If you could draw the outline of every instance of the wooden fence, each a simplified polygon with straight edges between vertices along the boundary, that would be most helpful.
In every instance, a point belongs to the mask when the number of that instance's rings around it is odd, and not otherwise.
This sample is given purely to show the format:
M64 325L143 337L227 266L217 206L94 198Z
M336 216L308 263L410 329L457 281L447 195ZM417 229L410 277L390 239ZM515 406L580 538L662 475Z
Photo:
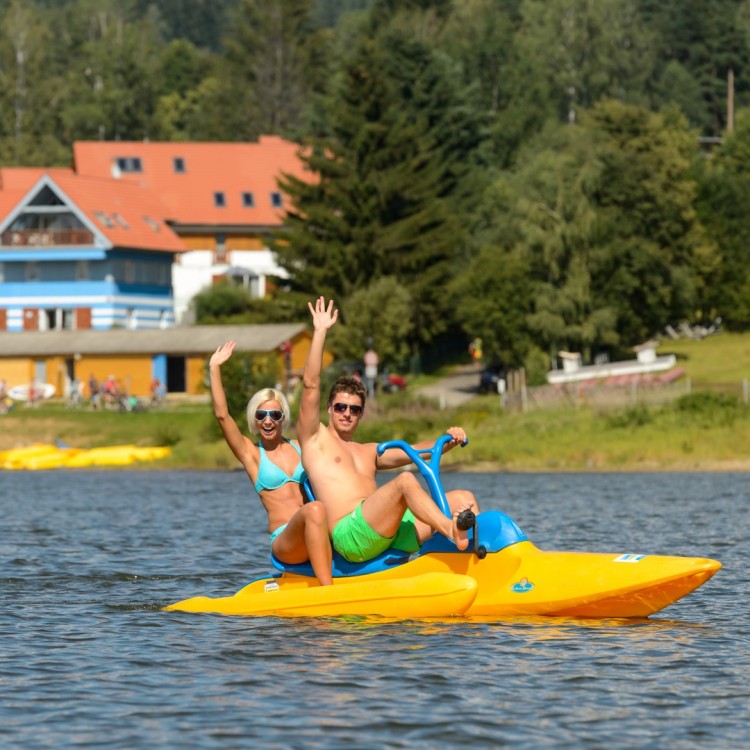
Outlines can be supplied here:
M568 384L527 387L522 371L516 371L515 376L507 378L505 393L497 394L504 409L525 412L539 410L593 408L599 410L614 410L641 406L654 407L664 405L692 392L704 391L730 396L747 405L750 401L750 379L745 379L739 382L722 384L694 382L686 377L667 383L641 382L634 378L631 382L614 385L605 382L587 381Z

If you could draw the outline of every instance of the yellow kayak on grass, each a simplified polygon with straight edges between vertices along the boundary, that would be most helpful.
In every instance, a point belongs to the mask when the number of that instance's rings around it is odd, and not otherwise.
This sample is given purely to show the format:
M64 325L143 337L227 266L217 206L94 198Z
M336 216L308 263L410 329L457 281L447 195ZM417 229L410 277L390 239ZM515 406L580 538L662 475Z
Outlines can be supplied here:
M91 449L83 451L76 456L71 458L67 465L70 468L80 468L92 466L116 466L129 465L136 462L136 446L132 445L120 445L118 446L109 446Z
M128 465L138 462L156 460L170 455L171 449L167 447L138 447L134 445L118 445L116 446L108 446L86 450L81 452L66 464L71 468L79 468L91 466L109 466Z
M36 444L34 445L10 450L0 453L0 468L8 470L31 470L117 466L126 466L138 462L153 461L169 456L172 449L163 446L141 447L130 444L100 447L86 450L59 446L52 444Z
M0 453L0 468L9 470L21 468L23 463L33 457L53 452L59 450L57 446L53 444L43 443L35 443L35 444L7 450Z
M284 574L280 577L263 578L250 583L233 596L216 598L200 596L167 606L165 610L197 613L212 613L228 615L300 617L338 616L342 614L392 617L401 619L457 616L465 613L475 598L478 589L476 581L472 577L450 573L427 573L410 577L375 581L365 578L337 578L332 586L320 586L314 578Z
M18 468L29 471L56 469L66 466L70 460L80 452L78 449L70 448L57 448L43 453L25 457L19 464Z

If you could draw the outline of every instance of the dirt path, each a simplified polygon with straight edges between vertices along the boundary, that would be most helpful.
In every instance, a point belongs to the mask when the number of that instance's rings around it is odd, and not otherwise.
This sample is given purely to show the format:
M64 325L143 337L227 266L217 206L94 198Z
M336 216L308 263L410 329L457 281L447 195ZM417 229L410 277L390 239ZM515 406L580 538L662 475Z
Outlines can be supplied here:
M448 376L434 383L422 387L417 390L418 395L437 400L442 408L451 408L462 405L477 395L480 376L480 371L473 365L462 365L457 368Z

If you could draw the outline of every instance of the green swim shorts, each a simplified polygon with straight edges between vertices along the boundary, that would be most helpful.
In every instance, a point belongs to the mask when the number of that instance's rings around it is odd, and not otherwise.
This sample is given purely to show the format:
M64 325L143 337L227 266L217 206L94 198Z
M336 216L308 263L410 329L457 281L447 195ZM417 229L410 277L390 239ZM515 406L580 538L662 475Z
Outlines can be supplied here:
M408 508L404 515L396 535L390 538L382 537L373 530L365 520L362 513L361 503L349 514L340 519L333 530L332 539L334 549L349 562L362 562L372 559L389 548L393 548L410 553L416 552L420 547L416 532L414 515Z

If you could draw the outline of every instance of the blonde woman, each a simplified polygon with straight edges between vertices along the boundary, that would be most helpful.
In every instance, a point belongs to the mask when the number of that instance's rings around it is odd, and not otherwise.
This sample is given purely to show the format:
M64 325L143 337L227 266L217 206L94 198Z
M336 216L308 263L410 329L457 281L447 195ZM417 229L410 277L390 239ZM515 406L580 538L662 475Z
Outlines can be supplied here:
M243 435L229 412L221 377L221 366L231 357L236 345L234 341L228 341L217 348L209 362L210 381L214 413L227 443L244 468L254 486L267 513L272 552L282 562L293 564L310 561L320 585L330 585L332 581L331 548L324 505L318 502L305 503L302 484L305 478L298 444L285 438L283 434L290 421L288 404L284 394L273 388L261 389L250 399L247 409L247 420L250 431L259 437L258 443Z

